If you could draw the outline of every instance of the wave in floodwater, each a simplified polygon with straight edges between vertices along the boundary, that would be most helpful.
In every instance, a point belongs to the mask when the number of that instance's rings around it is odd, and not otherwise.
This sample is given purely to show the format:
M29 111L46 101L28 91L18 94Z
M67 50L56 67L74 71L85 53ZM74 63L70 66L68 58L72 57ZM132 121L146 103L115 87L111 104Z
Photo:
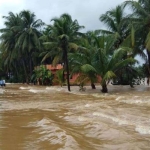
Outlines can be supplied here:
M23 86L19 87L19 89L23 90L27 90L33 88L28 86L29 87L21 87Z
M0 94L4 94L5 90L6 89L1 89L0 87Z
M136 122L133 122L132 120L117 118L119 117L115 117L108 115L97 112L95 112L94 111L93 116L97 116L109 119L113 121L114 122L118 123L118 125L131 125L135 127L135 131L139 132L141 134L150 134L150 126L149 125L145 126L147 125L141 125ZM149 122L150 124L150 120L148 120Z
M140 104L138 105L143 104L150 105L150 96L144 96L146 97L140 96L136 96L130 97L120 96L116 98L116 101L129 104Z
M29 128L32 127L36 128L33 132L38 134L39 135L37 139L36 138L37 142L40 142L47 141L53 145L61 145L61 149L60 147L59 150L72 149L76 149L80 150L80 149L76 140L63 129L57 124L55 122L48 118L44 118L38 121L32 122L30 122L27 127Z

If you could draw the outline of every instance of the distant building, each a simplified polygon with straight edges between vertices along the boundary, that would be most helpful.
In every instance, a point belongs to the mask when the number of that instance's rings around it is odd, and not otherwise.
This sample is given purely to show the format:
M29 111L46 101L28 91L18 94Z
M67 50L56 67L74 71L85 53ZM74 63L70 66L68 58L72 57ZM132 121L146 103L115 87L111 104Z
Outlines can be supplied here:
M56 71L61 70L59 69L63 69L63 65L62 64L58 64L55 66L51 65L53 64L48 64L44 66L47 68L45 69L49 69L55 76ZM70 83L73 84L75 83L75 81L79 75L80 74L73 74L70 78ZM65 79L66 77L66 72L65 74Z

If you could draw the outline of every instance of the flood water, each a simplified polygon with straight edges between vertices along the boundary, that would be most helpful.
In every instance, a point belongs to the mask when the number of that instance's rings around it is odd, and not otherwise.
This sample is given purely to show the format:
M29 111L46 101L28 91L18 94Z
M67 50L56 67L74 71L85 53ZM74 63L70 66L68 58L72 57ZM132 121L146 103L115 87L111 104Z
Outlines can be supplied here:
M0 150L149 150L150 148L150 87L143 85L137 86L133 89L128 86L109 86L109 94L104 94L100 93L100 86L95 90L91 90L90 87L86 87L86 92L79 92L78 87L71 87L72 92L67 92L66 87L54 87L36 86L20 84L9 84L4 88L0 88Z

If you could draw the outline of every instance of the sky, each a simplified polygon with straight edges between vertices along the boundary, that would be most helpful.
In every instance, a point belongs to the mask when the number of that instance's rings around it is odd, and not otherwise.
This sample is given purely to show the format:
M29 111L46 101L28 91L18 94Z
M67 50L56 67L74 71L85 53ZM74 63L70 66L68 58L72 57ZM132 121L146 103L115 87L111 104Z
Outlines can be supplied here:
M102 24L99 20L100 15L111 9L124 2L126 0L0 0L0 28L4 28L4 20L1 16L8 16L8 12L18 13L23 10L30 10L30 11L35 13L36 17L36 19L40 19L47 24L50 24L50 20L55 17L60 17L63 13L67 13L71 15L73 20L77 19L79 23L79 25L81 25L85 26L85 31L86 31L105 28L104 24Z

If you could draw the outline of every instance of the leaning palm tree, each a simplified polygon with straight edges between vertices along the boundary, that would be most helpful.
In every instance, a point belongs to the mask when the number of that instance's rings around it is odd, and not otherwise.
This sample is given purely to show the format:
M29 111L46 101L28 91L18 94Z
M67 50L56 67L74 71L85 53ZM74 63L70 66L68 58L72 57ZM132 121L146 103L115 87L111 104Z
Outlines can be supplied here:
M77 44L73 44L78 41L78 36L82 34L78 31L84 27L82 25L81 27L75 19L74 22L69 14L63 14L59 17L61 18L55 18L51 20L54 22L53 25L49 25L48 27L50 31L50 40L44 43L48 46L49 52L45 55L44 59L46 59L48 57L52 57L53 59L54 64L61 63L63 63L65 67L67 74L67 79L68 91L70 91L69 74L68 57L68 52L70 48L71 47L76 45Z

